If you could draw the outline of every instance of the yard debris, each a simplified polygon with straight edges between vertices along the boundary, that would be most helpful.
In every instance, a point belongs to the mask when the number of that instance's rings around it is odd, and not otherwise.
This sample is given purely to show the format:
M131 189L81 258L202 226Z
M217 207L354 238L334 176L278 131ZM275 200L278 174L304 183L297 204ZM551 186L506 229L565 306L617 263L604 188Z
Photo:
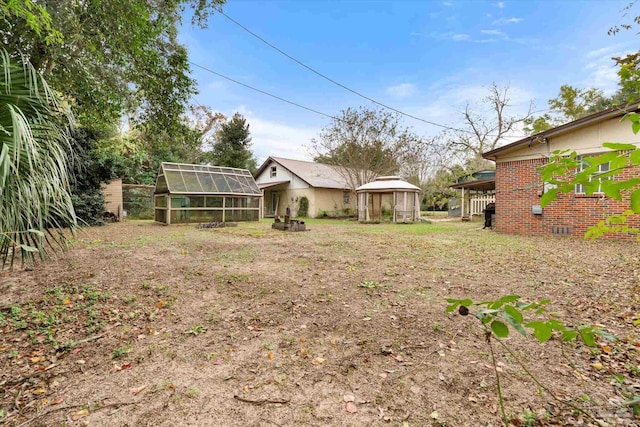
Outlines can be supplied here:
M216 228L233 227L237 227L238 224L233 222L219 222L215 221L213 222L197 224L196 229L209 229Z
M350 401L351 402L347 402L345 406L345 411L349 413L357 413L358 411L356 406L355 403Z
M256 405L273 404L285 404L290 402L290 399L257 399L257 400L245 398L242 397L237 395L234 395L234 399L238 400L239 401Z

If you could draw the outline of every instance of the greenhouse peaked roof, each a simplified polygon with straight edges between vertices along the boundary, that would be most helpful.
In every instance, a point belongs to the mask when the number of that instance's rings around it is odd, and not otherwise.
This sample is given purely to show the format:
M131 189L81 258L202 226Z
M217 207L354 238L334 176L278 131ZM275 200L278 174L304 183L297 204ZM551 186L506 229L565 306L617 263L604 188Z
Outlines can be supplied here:
M166 163L161 164L156 186L155 193L209 194L262 195L250 172L245 169L241 169L215 166L171 163Z

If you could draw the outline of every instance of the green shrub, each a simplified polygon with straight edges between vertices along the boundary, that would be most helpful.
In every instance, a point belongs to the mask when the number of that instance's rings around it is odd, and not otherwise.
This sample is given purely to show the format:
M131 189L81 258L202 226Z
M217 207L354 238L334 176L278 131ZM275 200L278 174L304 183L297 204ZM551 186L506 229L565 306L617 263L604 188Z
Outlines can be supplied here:
M298 216L301 217L307 217L308 215L309 201L307 197L303 195L300 199L300 206L298 212Z

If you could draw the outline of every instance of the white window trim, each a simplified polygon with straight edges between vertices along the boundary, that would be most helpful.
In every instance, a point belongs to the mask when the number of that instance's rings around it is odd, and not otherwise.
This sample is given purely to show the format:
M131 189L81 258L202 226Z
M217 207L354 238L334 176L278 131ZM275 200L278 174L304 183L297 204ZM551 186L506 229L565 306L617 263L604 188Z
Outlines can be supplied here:
M589 178L589 183L594 179L599 179L600 183L597 190L592 194L603 194L602 189L602 185L601 183L603 179L599 178L598 177L599 174L608 172L610 169L610 162L609 162L598 165L598 173L592 174ZM574 190L576 194L585 195L586 193L583 184L576 184ZM577 173L583 171L585 167L585 163L582 159L583 156L579 156L578 159L580 161ZM602 169L605 164L607 169L603 170ZM603 180L608 180L612 177L608 177Z
M270 169L270 178L274 178L277 177L277 167L275 166L271 166Z

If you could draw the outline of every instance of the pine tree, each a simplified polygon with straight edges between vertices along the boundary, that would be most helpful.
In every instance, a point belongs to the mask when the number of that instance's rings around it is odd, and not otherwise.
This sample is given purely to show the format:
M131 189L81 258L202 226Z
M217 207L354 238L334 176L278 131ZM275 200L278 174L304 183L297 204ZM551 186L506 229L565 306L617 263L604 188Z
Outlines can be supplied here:
M251 149L251 141L249 125L244 117L237 112L233 117L222 125L216 134L215 141L210 156L210 161L213 165L247 169L254 171L257 165Z

